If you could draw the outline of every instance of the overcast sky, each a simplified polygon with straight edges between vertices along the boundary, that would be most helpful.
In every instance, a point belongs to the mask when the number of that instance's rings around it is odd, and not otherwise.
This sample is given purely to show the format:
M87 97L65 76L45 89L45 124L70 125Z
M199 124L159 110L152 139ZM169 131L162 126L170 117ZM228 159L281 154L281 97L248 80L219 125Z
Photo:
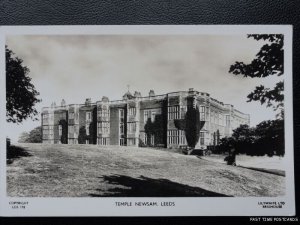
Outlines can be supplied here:
M257 103L246 103L246 96L259 84L272 87L279 79L271 78L245 78L227 73L230 65L237 61L250 62L265 42L249 39L245 36L224 36L186 35L176 36L138 35L132 36L128 35L62 36L31 36L7 36L6 43L9 48L15 52L17 56L23 59L25 64L30 70L30 75L32 82L40 93L41 102L36 107L40 112L42 107L49 106L54 101L59 105L62 98L66 100L67 104L76 103L84 103L85 98L91 97L93 102L100 100L104 94L111 100L121 99L123 94L127 91L127 85L130 85L130 92L140 91L144 97L152 88L157 95L175 91L185 91L192 87L197 90L210 93L212 97L224 102L232 104L239 110L245 113L249 113L252 126L266 119L275 119L275 114L271 108L267 108ZM29 131L40 124L40 120L35 122L28 120L19 125L8 123L7 135L16 141L21 131Z

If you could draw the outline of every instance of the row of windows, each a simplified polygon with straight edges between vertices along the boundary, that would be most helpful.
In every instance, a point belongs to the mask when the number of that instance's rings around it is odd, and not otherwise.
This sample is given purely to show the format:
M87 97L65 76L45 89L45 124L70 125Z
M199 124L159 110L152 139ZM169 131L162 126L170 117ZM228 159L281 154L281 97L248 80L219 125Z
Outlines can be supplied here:
M185 132L180 130L171 130L169 131L168 132L168 144L175 145L185 145L187 144L185 136ZM204 145L205 135L205 133L204 132L200 132L200 138L199 138L201 146L202 145Z
M204 132L200 132L200 136L199 141L200 139L200 145L204 145L204 141L205 133Z
M86 135L90 135L90 125L87 123L85 127L86 131Z
M136 139L134 138L128 138L127 141L127 145L130 146L137 144L136 143Z
M125 132L124 123L120 123L120 135L123 135Z
M131 116L135 116L136 114L136 108L132 107L128 109L128 115Z
M53 130L54 126L48 125L50 126L43 126L43 134L53 134Z
M42 114L42 120L43 124L47 124L49 122L53 122L54 116L53 114Z
M52 138L54 133L53 130L54 130L54 126L43 126L43 138L46 139L48 138L46 137L48 137ZM58 125L58 131L60 138L62 135L62 125Z
M79 130L79 126L77 125L72 125L70 126L69 124L68 128L68 132L70 136L71 135L75 134L75 136L77 132L75 131Z
M223 120L224 120L224 116L220 113L213 111L211 111L211 114L210 119L211 123L212 123L223 126L224 125Z
M205 106L200 106L200 111L199 109L200 113L200 121L205 121Z
M98 117L108 117L108 119L110 115L110 111L106 109L99 109L97 113Z
M168 120L179 119L179 106L170 106L172 107L168 107Z
M150 143L148 144L153 145L155 144L155 137L152 133L150 136L150 140L149 141ZM146 133L144 136L144 142L147 146L148 142L148 136Z
M110 143L109 138L98 138L98 145L109 145Z
M92 120L91 116L91 112L86 112L86 122L90 122Z
M68 144L78 144L78 140L76 139L68 139Z
M226 125L227 127L230 126L230 115L226 115Z
M120 109L119 111L120 123L120 128L119 132L121 136L122 135L125 133L124 116L124 109ZM121 139L120 141L120 145L125 145L124 144L124 140L122 140L122 144L121 143Z
M186 144L185 132L181 130L169 130L168 133L168 144L181 145L186 145L187 143Z
M125 139L124 138L120 138L119 144L121 145L119 146L124 146L125 144Z
M110 123L108 122L98 122L97 127L99 135L100 134L105 134L110 133Z
M136 130L136 122L129 122L131 123L127 123L127 128L128 132L135 132Z
M155 111L151 110L144 110L144 123L148 123L147 122L150 117L152 123L153 121L154 123L156 115L162 114L161 113L161 109L156 109Z

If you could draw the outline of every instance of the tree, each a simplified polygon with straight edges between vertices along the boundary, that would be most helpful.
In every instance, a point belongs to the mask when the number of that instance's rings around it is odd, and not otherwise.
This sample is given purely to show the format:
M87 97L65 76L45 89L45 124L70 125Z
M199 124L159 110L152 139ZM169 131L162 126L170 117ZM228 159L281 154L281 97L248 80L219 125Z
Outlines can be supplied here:
M35 117L38 113L35 107L36 103L39 103L41 100L36 97L40 94L36 90L34 86L31 82L31 79L28 75L30 71L27 67L23 65L23 60L19 58L14 56L14 52L6 47L6 118L7 122L19 123L28 118L35 120L38 120Z
M254 77L262 78L270 76L279 76L283 75L284 71L284 62L283 64L284 54L283 46L284 36L281 34L251 34L246 37L252 38L258 41L263 40L268 42L262 46L260 50L256 55L256 56L250 64L246 64L243 62L237 62L230 66L229 72L235 75L242 75L246 77L256 78ZM273 89L266 87L262 85L258 86L247 96L248 102L255 101L260 101L261 105L266 103L267 107L273 106L274 110L280 110L280 115L283 119L283 103L284 97L283 93L284 85L283 81L279 81Z
M234 141L234 146L238 154L239 153L247 153L251 154L254 148L255 136L255 128L252 128L247 125L243 124L244 125L241 125L233 131L232 137Z
M187 111L185 117L185 119L178 119L174 121L175 123L175 127L180 130L184 130L188 146L194 149L196 145L198 142L200 135L200 130L203 128L205 121L200 121L200 115L198 106L194 107L192 103L194 101L192 98L187 100L192 102L188 105Z
M61 140L60 140L62 144L67 144L68 142L68 125L67 120L63 119L62 118L59 122L59 124L61 127L61 132L62 132L61 136Z
M28 133L29 132L22 132L19 138L18 142L21 143L42 143L42 128L43 127L39 126L35 128Z
M163 126L163 122L162 115L155 115L154 121L151 121L151 118L148 118L147 122L144 127L145 131L145 135L147 135L147 143L143 143L149 146L150 144L151 146L151 135L153 135L154 139L154 146L163 145L163 135L164 131Z
M42 128L43 127L39 126L35 128L29 132L29 137L27 141L29 143L42 143Z
M202 127L200 127L200 115L198 107L194 108L193 107L189 107L186 113L186 115L185 117L186 121L185 134L188 145L189 146L192 148L194 148L198 141L200 136L200 131Z
M26 143L29 137L29 133L27 132L22 132L19 137L18 142L21 143Z
M285 152L284 141L284 121L282 120L267 120L269 121L264 121L257 125L255 131L257 136L256 145L256 149L261 152L263 152L269 156L277 155L282 156L284 156Z
M221 139L220 152L224 152L229 150L232 145L238 154L245 154L253 156L264 156L262 155L274 156L272 155L284 156L285 152L284 143L284 121L277 119L273 120L264 121L259 124L255 127L250 127L247 125L242 125L234 130L231 137L226 137Z
M88 137L86 133L86 128L83 126L81 126L79 130L78 141L79 144L86 144L86 141Z

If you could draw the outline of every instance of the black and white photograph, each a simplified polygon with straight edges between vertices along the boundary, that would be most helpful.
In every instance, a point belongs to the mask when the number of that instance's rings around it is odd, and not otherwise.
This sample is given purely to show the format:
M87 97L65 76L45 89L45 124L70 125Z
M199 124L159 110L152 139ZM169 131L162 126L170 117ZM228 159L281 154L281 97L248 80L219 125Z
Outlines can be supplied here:
M291 26L183 26L179 27L173 26L135 26L124 28L94 26L39 29L12 28L4 29L1 46L4 68L0 78L5 81L5 93L1 93L2 101L7 104L2 120L5 127L5 164L2 168L1 188L5 187L6 213L35 214L32 210L40 207L33 201L59 201L51 208L57 208L53 213L38 211L38 215L51 215L63 213L70 216L73 212L65 207L65 202L81 205L82 214L95 215L134 215L140 213L147 215L161 215L163 209L167 215L276 215L290 215L294 213L292 97L291 40ZM98 209L91 209L93 204L98 205ZM107 209L100 211L101 205ZM20 209L12 211L14 206Z

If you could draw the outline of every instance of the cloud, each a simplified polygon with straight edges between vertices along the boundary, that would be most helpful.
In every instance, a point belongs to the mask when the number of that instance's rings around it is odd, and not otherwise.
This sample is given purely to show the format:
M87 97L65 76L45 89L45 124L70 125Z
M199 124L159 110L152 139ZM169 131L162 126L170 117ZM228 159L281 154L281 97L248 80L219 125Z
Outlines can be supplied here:
M93 101L100 100L103 95L107 96L112 100L120 99L126 90L129 83L131 91L137 90L147 96L149 89L154 89L156 94L162 94L179 90L187 90L192 87L200 91L208 92L213 97L227 103L233 104L242 111L251 114L251 121L255 124L265 119L274 119L274 112L256 103L246 103L246 96L257 85L262 83L268 86L272 86L276 79L253 79L236 76L228 73L230 65L237 61L251 62L263 43L248 39L244 36L213 36L203 35L199 36L175 35L171 36L155 35L112 35L72 36L68 35L28 36L8 36L6 44L23 60L25 65L29 67L32 80L40 94L43 102L36 106L39 108L50 105L53 100L59 103L63 97L68 103L83 103L85 98L91 97ZM30 129L40 123L23 122L23 126Z

